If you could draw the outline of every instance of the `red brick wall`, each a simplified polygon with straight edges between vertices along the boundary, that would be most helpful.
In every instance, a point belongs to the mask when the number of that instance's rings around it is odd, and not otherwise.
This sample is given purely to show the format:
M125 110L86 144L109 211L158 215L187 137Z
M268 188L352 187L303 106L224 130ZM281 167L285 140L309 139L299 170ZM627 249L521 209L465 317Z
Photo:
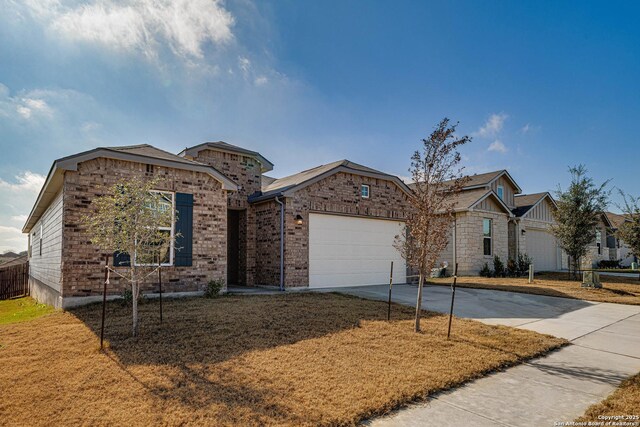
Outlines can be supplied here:
M240 284L254 285L255 281L256 267L256 236L255 213L248 202L248 197L261 189L261 181L262 177L260 164L253 158L245 155L229 153L212 149L206 149L199 152L194 160L212 166L236 183L240 187L238 192L228 192L227 204L230 209L245 209L246 211L241 217L239 251L239 280Z
M409 208L405 193L394 182L340 172L296 192L293 197L286 199L285 224L285 286L289 287L308 286L309 250L309 212L324 212L358 216L395 219L405 219ZM255 209L260 209L258 216L258 270L259 284L278 285L279 275L274 273L279 267L279 206L274 202L257 204ZM370 199L363 199L360 195L360 184L370 185ZM296 215L303 216L303 225L297 225L295 219ZM265 266L270 266L264 273L260 272Z
M101 294L104 271L104 256L113 253L105 253L89 243L89 237L80 223L81 216L92 212L91 200L101 193L105 186L110 186L122 178L147 175L145 164L120 161L102 158L81 163L76 171L65 171L63 191L64 202L63 213L64 222L63 237L63 264L62 297L83 296ZM193 217L193 263L191 267L163 267L163 292L202 290L210 279L226 278L226 231L227 197L219 182L207 174L154 166L154 176L165 179L159 190L194 194ZM128 285L112 275L109 293L120 294ZM157 276L153 275L142 287L146 291L157 291Z

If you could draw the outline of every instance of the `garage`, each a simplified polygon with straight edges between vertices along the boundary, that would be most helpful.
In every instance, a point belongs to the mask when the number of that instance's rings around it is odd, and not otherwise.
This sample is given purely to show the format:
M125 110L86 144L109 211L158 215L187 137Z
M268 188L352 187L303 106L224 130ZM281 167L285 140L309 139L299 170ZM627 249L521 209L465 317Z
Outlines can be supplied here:
M558 269L558 249L555 238L551 233L541 229L527 229L526 234L526 239L527 253L533 260L534 267L535 271L553 271Z
M313 288L338 287L389 283L390 262L394 261L394 283L406 283L406 264L394 246L395 236L404 233L404 223L399 221L347 216L310 213L309 218L309 286Z

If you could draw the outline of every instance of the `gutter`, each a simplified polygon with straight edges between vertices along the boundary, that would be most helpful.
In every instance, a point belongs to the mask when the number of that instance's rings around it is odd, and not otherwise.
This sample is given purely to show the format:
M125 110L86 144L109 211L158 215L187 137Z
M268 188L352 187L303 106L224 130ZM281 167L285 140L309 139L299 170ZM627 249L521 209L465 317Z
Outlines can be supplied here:
M279 287L280 291L284 291L284 202L280 201L279 196L275 196L275 200L280 206L280 282Z

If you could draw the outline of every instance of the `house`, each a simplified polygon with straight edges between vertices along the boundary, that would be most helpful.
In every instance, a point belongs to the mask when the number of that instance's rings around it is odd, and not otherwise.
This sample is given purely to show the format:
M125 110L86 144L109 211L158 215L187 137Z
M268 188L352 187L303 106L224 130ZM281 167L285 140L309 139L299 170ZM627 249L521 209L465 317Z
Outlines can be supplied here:
M158 191L165 192L178 213L178 220L168 231L179 236L163 267L163 291L177 293L201 292L210 279L222 279L230 285L266 285L288 287L319 287L385 283L388 279L390 261L395 261L396 282L404 282L406 266L393 246L394 237L403 232L408 209L407 196L410 190L399 178L346 160L323 165L285 178L275 179L263 174L273 169L273 164L259 153L222 142L210 142L187 148L177 155L146 145L98 148L55 160L23 230L29 237L30 285L32 297L58 307L67 307L101 299L106 255L115 269L124 268L113 256L91 245L81 223L82 216L91 213L93 199L120 179L134 176L161 178ZM122 293L128 285L115 275L110 282L109 291L112 296ZM155 277L140 286L143 292L155 292L158 288Z
M183 235L176 244L182 251L171 250L163 276L164 288L169 292L182 292L199 291L207 280L226 277L226 234L228 194L238 191L238 185L213 167L187 159L147 145L122 147L103 147L59 159L54 162L23 229L29 236L29 283L32 296L38 300L59 307L66 307L98 300L101 293L104 279L105 256L114 254L104 253L89 243L85 230L80 226L81 216L91 213L91 200L123 177L158 177L164 180L158 189L168 194L179 219L170 231ZM115 275L110 284L111 294L121 294L126 285ZM151 292L157 290L157 285L150 279L142 287L142 291Z
M607 247L609 251L609 260L614 261L620 261L620 266L625 267L630 267L633 262L637 262L637 258L633 255L630 247L622 240L617 237L615 233L621 226L623 223L632 221L624 215L609 212L605 212L605 215L611 225L611 227L607 236Z
M469 176L460 194L456 196L454 209L455 219L449 243L439 261L447 264L452 268L457 262L459 275L476 275L485 263L492 267L495 255L499 257L505 264L508 259L515 259L519 253L527 254L533 259L534 267L537 271L552 271L561 268L561 251L550 229L553 219L552 212L556 207L555 202L549 193L542 193L523 195L520 187L505 169L491 172Z
M555 271L562 268L562 251L555 237L551 231L551 227L554 223L553 212L557 207L555 199L547 192L524 195L516 195L514 199L516 207L512 210L515 216L510 234L512 241L510 245L510 258L515 258L518 253L527 254L533 261L535 271Z

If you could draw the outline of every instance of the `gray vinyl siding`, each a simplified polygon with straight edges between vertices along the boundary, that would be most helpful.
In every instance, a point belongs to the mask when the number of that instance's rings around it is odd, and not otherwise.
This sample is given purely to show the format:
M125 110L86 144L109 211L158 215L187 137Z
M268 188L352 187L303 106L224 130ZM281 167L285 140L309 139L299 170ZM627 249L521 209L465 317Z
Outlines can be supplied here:
M506 205L512 208L515 206L514 196L516 189L504 175L491 184L491 188L494 192L498 193L498 186L503 186L504 190L503 201Z
M40 219L35 225L30 233L31 251L30 263L29 268L31 277L60 292L61 287L62 273L62 247L63 203L62 190L54 199ZM40 255L40 239L42 239L42 252ZM42 236L40 236L41 224L42 226Z
M526 214L527 219L542 221L547 222L554 222L550 203L547 198L545 199Z

